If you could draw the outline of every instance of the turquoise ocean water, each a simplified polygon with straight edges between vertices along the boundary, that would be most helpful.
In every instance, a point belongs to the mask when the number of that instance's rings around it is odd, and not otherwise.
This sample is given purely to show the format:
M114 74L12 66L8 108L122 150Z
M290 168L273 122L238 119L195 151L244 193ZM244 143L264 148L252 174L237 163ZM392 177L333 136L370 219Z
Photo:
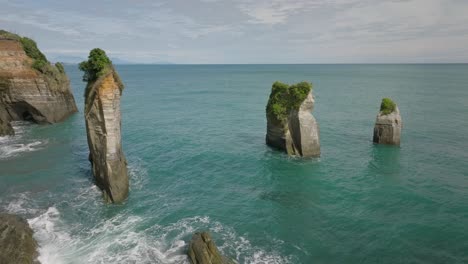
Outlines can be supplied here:
M41 263L188 263L185 256L186 245L194 231L209 229L224 255L238 259L240 263L468 263L468 65L127 65L116 67L126 86L122 101L122 126L124 151L129 163L131 187L129 199L124 205L105 205L92 181L83 116L83 100L84 84L75 65L66 67L80 112L63 123L46 126L15 122L16 137L0 137L0 210L19 214L27 218L39 242ZM314 114L320 126L322 158L310 160L290 158L265 146L265 107L272 83L277 80L287 82L312 81L316 100ZM391 97L398 103L403 119L402 147L377 146L371 142L374 122L382 97Z

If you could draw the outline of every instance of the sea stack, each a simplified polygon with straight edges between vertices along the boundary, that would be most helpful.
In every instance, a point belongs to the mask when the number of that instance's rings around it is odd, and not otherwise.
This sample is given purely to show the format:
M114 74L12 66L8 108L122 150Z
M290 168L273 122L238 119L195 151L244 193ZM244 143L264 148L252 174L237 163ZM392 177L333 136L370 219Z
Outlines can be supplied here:
M379 144L400 145L401 134L402 122L399 110L396 104L392 100L388 98L382 99L380 110L377 116L375 125L374 129L373 142Z
M9 122L22 120L31 121L37 123L56 123L64 120L69 116L77 111L77 109L73 95L70 88L70 83L67 77L62 64L58 63L52 65L38 48L35 42L31 39L19 36L6 31L0 30L0 135L11 135L13 131L10 127Z
M37 243L33 237L33 232L26 220L25 220L18 216L8 214L0 213L0 263L10 263L35 264L39 263L37 260L38 255L37 250Z
M190 260L192 264L237 264L233 260L221 255L210 235L208 232L198 232L193 235L189 245L188 254Z
M129 183L126 160L122 150L121 141L121 123L120 100L124 86L121 81L111 62L103 50L99 49L93 49L90 53L88 60L83 62L79 66L84 73L83 81L87 81L85 93L85 119L88 143L90 151L89 158L92 165L92 169L97 186L103 191L104 198L107 202L118 203L123 201L127 198L129 189Z
M319 131L317 122L312 114L315 100L312 94L312 85L307 82L303 82L293 85L289 85L279 82L274 82L266 109L267 125L266 143L270 146L285 151L289 156L312 157L320 157L320 152Z

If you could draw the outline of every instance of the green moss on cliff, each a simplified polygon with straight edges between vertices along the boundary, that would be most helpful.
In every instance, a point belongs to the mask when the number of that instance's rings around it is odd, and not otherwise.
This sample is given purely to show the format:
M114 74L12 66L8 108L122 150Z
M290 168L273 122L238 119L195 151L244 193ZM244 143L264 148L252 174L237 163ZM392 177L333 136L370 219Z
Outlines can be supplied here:
M39 49L35 41L27 37L22 37L18 35L4 30L0 30L0 39L5 39L14 40L20 42L27 56L33 59L32 68L57 80L62 79L62 75L64 72L63 66L60 68L57 67L57 63L54 68L54 66L50 64L46 57Z
M380 111L385 115L391 114L391 113L395 111L396 107L396 104L389 98L383 98L381 104Z
M277 81L272 85L272 89L266 109L268 115L275 117L279 121L285 121L290 111L294 109L298 110L302 103L306 98L310 92L312 88L311 83L307 82L301 82L296 84L290 85Z

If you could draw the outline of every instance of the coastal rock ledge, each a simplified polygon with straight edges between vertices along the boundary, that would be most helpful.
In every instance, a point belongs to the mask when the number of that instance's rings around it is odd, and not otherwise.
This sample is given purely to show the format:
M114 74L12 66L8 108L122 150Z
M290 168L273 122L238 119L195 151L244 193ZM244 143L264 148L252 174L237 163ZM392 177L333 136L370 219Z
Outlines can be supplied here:
M13 34L6 31L0 30L0 136L8 135L12 135L13 131L11 128L10 121L19 121L23 120L30 121L37 123L54 123L63 121L69 116L77 111L77 109L73 95L70 88L69 80L66 75L63 66L59 63L52 65L37 47L36 43L31 39Z
M97 49L93 49L89 56L89 60L81 63L79 68L85 72L83 80L88 81L85 93L85 116L87 136L90 152L89 159L92 164L92 169L97 186L103 191L104 198L107 202L118 203L123 201L127 198L129 190L129 183L126 160L122 150L121 141L121 123L120 100L122 93L124 87L117 73L103 50Z
M11 263L32 264L30 263L38 264L37 242L33 239L33 231L28 225L27 221L15 215L0 213L0 263Z
M193 235L189 245L188 255L190 260L192 264L236 264L236 262L228 258L221 255L210 235L208 232L198 232Z
M384 98L382 101L380 110L375 122L373 138L373 142L379 144L396 145L400 146L401 137L402 121L399 109L397 105L389 98Z
M302 82L291 86L278 82L274 82L266 109L267 125L266 143L270 146L285 151L289 156L312 157L320 157L319 127L312 113L315 101L312 92L312 85L306 82Z

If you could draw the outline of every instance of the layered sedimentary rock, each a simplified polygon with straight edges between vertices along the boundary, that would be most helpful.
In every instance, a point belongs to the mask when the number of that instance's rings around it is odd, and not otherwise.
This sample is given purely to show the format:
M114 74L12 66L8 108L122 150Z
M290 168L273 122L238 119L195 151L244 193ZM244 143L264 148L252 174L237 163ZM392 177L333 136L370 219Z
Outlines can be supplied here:
M37 244L33 237L33 232L26 221L18 216L0 213L0 263L19 263L23 264L38 263L37 258L38 255L37 250Z
M297 85L281 87L282 84L274 83L269 102L267 106L267 129L266 142L268 145L286 152L291 156L312 157L319 157L320 153L319 130L318 125L312 113L315 101L311 91L311 86L307 83L301 83ZM301 89L302 86L302 92L295 92L296 89ZM282 100L288 103L281 103Z
M190 260L192 264L235 264L236 262L226 257L221 255L210 235L208 232L202 232L200 233L198 232L193 235L189 245L188 254Z
M53 123L63 121L71 114L77 112L75 101L71 91L69 81L61 64L51 65L44 56L38 49L34 41L0 30L0 101L3 105L0 109L0 118L4 123L16 120L23 120L32 121L38 123Z
M92 169L96 183L103 192L106 201L115 203L122 202L128 196L129 186L129 182L125 157L122 150L121 141L121 123L120 100L122 94L123 86L119 77L113 67L109 65L96 80L90 78L86 89L85 100L85 117L88 142L90 153L89 158L92 164Z
M385 108L384 103L385 98L382 102L382 105L378 115L377 116L374 128L373 141L375 143L381 144L396 145L400 145L401 137L402 119L398 108L391 100L387 103L391 104L390 107Z

